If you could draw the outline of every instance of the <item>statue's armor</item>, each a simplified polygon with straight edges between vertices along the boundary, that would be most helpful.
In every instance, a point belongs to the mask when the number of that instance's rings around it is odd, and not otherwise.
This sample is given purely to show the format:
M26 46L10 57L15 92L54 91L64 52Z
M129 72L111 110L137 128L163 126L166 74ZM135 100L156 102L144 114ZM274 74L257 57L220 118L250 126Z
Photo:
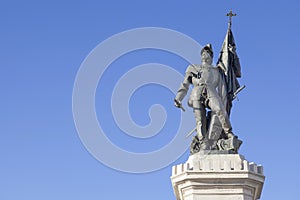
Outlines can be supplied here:
M176 98L180 103L186 95L191 83L194 86L191 92L188 103L189 106L193 107L196 120L196 125L197 129L198 137L204 137L206 133L206 113L205 108L210 108L214 114L218 117L224 131L227 133L231 132L231 126L225 107L226 96L222 94L224 94L225 83L221 76L219 69L210 65L202 65L192 64L194 65L189 65L186 71L183 83L181 84L177 94Z
M188 103L188 105L192 107L192 101L196 100L200 101L204 98L206 99L212 97L220 98L220 97L216 88L219 87L221 81L221 77L218 68L210 66L205 66L194 64L193 65L189 65L186 71L184 80L179 89L176 98L178 100L181 102L186 95L190 85L191 83L194 86L191 92L190 97Z

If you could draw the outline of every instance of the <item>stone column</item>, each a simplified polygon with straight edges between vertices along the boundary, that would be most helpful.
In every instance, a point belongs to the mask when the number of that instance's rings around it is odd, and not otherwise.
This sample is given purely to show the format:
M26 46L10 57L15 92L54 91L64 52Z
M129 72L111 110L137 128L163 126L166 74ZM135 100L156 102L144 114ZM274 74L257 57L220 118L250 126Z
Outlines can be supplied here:
M241 154L210 154L200 152L190 156L186 163L175 166L173 166L171 179L176 198L178 200L255 200L260 198L264 182L263 167L252 162L249 163Z

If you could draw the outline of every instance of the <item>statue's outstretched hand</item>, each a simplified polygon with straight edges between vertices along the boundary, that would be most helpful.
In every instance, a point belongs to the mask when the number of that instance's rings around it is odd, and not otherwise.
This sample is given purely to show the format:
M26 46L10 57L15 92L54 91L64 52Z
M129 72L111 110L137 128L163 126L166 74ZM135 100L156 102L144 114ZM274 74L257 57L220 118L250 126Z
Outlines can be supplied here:
M182 106L181 102L176 99L174 99L174 104L177 108L181 108Z
M182 104L179 100L175 99L174 100L174 105L178 108L182 109L182 111L186 111L185 110L182 105Z

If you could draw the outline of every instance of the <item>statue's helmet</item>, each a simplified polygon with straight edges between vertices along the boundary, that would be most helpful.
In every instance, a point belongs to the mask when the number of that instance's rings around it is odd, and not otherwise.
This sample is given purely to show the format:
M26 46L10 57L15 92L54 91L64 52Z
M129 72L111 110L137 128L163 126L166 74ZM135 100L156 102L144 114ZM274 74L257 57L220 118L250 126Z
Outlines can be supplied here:
M213 58L213 54L212 45L210 44L208 44L204 46L201 50L201 56L203 52L206 51L209 53L212 58Z

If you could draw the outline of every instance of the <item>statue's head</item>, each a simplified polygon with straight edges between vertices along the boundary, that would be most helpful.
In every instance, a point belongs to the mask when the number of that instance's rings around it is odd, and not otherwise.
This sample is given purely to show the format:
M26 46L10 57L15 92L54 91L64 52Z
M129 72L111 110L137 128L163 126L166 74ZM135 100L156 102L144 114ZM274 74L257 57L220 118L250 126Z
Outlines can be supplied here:
M202 61L207 63L210 64L212 63L213 55L212 45L210 44L208 44L204 46L201 50L201 57Z

